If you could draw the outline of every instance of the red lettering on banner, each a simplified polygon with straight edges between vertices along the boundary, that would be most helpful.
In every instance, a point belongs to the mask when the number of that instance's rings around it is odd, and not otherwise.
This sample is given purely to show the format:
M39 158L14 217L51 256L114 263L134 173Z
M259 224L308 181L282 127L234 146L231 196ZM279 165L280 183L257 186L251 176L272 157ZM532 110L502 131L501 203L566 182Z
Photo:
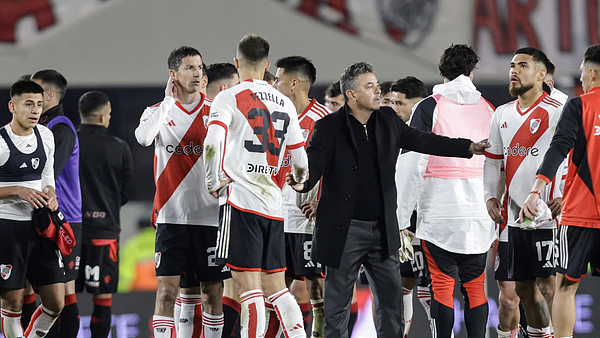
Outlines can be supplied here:
M534 28L531 22L531 12L537 7L537 0L530 0L526 2L522 2L518 0L508 0L508 14L509 18L508 25L508 33L509 43L511 51L517 49L517 34L520 32L524 34L528 42L527 45L535 48L540 49L540 45Z
M36 21L38 30L42 30L55 24L56 20L54 15L52 6L49 0L23 0L19 1L15 0L0 0L0 41L5 42L16 42L15 32L15 28L18 21L23 18L30 15L34 16Z
M598 11L599 7L598 4L598 0L587 0L587 10L588 36L590 44L600 44L600 37L598 33L599 26L598 23Z
M333 25L346 31L352 34L357 34L357 29L350 22L350 13L346 4L346 0L327 0L324 5L329 7L337 12L342 15L343 19L332 23ZM300 4L297 7L298 10L319 19L323 19L318 11L318 7L323 5L320 0L302 0Z
M568 52L572 50L572 43L571 39L572 35L571 28L571 11L570 0L559 0L558 3L559 30L559 48L561 51Z
M475 19L474 36L476 42L479 34L480 30L487 28L491 34L495 50L497 54L502 54L511 53L512 51L505 42L504 34L506 25L500 17L495 0L475 0Z

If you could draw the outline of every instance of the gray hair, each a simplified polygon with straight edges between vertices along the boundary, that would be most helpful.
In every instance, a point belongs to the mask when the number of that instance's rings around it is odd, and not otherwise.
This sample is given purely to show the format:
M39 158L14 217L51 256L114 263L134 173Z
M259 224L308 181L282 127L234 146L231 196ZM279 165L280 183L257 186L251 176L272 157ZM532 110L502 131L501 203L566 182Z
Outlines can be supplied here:
M344 70L340 78L340 83L341 91L346 101L349 99L346 94L346 90L356 90L359 75L370 73L374 73L372 64L365 62L358 62L344 69Z

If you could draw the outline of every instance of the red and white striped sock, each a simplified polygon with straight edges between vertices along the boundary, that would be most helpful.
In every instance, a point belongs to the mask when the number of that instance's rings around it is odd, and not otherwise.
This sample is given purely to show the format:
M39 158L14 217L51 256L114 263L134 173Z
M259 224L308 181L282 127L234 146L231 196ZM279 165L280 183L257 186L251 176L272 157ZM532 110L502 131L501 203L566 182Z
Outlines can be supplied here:
M501 329L497 327L497 332L498 338L518 338L518 334L519 330L518 327L512 330L508 331L504 331L500 330Z
M30 323L24 334L25 337L28 338L35 335L36 337L43 338L48 332L58 317L60 313L51 311L46 308L41 304L36 310L33 315L31 319Z
M202 327L195 327L195 310L198 305L201 307L202 301L201 295L197 294L180 294L181 302L181 310L179 322L179 333L178 337L183 338L192 338L195 331L198 336L199 331L201 331Z
M264 296L261 289L256 289L245 292L240 295L241 305L240 321L241 331L241 336L244 338L259 338L265 333L266 317Z
M170 338L175 337L175 326L173 317L168 317L164 316L154 315L153 318L153 323L152 323L154 338Z
M179 296L177 296L174 307L174 319L176 334L177 337L180 337L179 328L180 319L181 311L181 297Z
M23 329L21 325L21 318L22 312L20 311L17 312L4 309L1 309L1 328L2 332L6 338L23 338Z
M296 301L287 288L281 290L268 297L269 300L274 306L284 331L286 338L293 338L300 337L304 338L306 336L302 314Z
M268 299L265 299L266 315L266 331L263 338L277 338L281 337L282 333L282 327L279 318L273 305Z
M528 325L527 327L527 331L529 335L530 338L552 338L552 333L550 327L545 327L540 329L536 328L534 328Z
M221 338L223 328L224 324L224 314L216 315L212 315L204 312L202 313L203 333L204 331L203 338Z

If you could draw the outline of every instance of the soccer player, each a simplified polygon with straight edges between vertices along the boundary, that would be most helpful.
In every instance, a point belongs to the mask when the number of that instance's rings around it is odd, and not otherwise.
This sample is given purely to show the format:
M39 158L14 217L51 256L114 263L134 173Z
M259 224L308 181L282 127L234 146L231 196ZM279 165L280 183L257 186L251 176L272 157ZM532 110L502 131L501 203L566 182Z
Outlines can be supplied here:
M414 105L429 95L424 83L415 77L411 76L406 77L398 80L392 84L391 89L392 96L390 100L392 105L391 106L404 122L408 123L410 119Z
M208 80L207 89L206 95L214 98L219 92L225 90L234 86L240 83L238 74L237 69L233 64L229 63L215 63L210 65L206 68L206 72Z
M0 268L1 326L4 336L8 338L33 337L43 338L50 329L64 306L65 279L61 257L56 254L58 250L57 245L38 235L32 221L32 210L46 207L55 211L58 207L54 185L54 139L51 131L45 127L37 124L43 110L43 88L32 81L26 80L14 83L10 90L9 110L13 114L12 121L0 129L0 239L1 257ZM36 287L41 297L42 303L35 312L24 335L21 323L21 310L26 278Z
M501 291L500 300L502 307L499 315L506 318L498 329L499 337L515 337L517 333L518 299L522 302L528 323L527 332L534 337L551 337L550 310L554 294L555 278L554 244L556 228L556 221L551 219L541 224L536 230L524 229L517 220L519 211L528 194L534 179L534 172L540 164L548 148L563 108L562 104L543 91L542 86L547 71L548 59L542 51L526 46L516 51L510 63L509 83L509 92L516 100L498 107L491 123L489 142L492 146L487 150L484 174L486 203L489 215L498 224L508 224L507 230L501 233L498 254L501 270L497 272ZM552 211L552 219L560 215L561 201L560 184L554 182L545 189L539 192ZM505 169L505 189L498 189L502 163ZM503 281L515 281L515 288L518 298L511 297L511 285ZM507 210L507 220L501 216L503 207ZM504 302L504 292L512 301ZM505 203L501 202L503 190ZM505 310L503 305L509 305Z
M80 146L80 172L83 201L83 231L81 261L82 268L76 283L76 291L81 292L84 288L93 295L94 307L90 326L92 338L107 338L110 332L111 322L112 294L117 292L117 285L119 273L117 256L120 230L120 208L128 201L133 185L133 159L130 148L126 142L106 132L110 123L112 110L109 97L104 92L92 91L81 95L78 106L82 123L77 132Z
M330 85L327 89L325 95L325 101L324 105L332 112L339 110L345 103L344 97L341 91L340 85L340 81L336 81L336 82Z
M392 95L391 89L393 82L391 81L380 82L381 98L381 106L393 107L393 105L391 101Z
M61 211L73 229L76 240L76 244L71 254L63 258L67 283L65 283L65 306L60 316L59 324L51 333L58 329L58 335L62 338L73 338L77 336L80 322L75 289L75 282L79 274L82 230L81 224L82 220L82 202L79 173L79 143L75 127L69 118L65 116L63 106L61 102L64 97L67 87L67 82L63 75L55 70L48 69L39 71L32 75L32 80L44 88L44 110L39 123L49 128L53 132L55 144L54 172L56 179L56 194Z
M559 90L555 87L554 76L556 67L552 61L548 60L548 70L544 81L549 87L551 91L550 97L558 101L564 105L568 99L568 95Z
M600 224L598 199L595 192L599 190L597 167L588 161L597 157L597 135L600 135L599 119L600 85L600 45L591 45L585 52L581 66L581 81L584 93L579 97L571 99L566 104L549 147L540 166L534 183L519 215L521 222L526 217L533 220L540 210L536 204L546 189L546 185L550 184L566 156L570 151L568 170L563 198L562 211L558 239L558 261L556 281L556 292L553 304L552 321L555 337L560 338L572 337L576 319L575 295L581 279L587 273L588 263L592 263L592 270L597 273L599 259L598 244L600 240Z
M273 305L286 332L286 337L305 337L302 315L296 302L286 287L284 275L285 267L285 242L281 204L281 189L272 178L280 168L287 148L291 156L292 170L297 180L304 181L308 175L308 166L302 133L298 123L296 109L291 100L262 80L270 64L268 60L269 43L259 35L247 35L238 43L235 61L242 83L218 94L211 107L208 132L205 142L204 162L207 170L206 179L208 190L220 200L220 231L217 246L217 259L226 259L234 279L240 288L242 337L260 337L265 331L265 295Z
M431 277L432 298L431 312L438 338L451 338L454 321L454 311L453 292L455 283L454 276L457 270L465 303L464 317L469 337L485 337L488 309L484 285L487 252L495 238L494 228L486 213L483 198L483 170L484 158L463 159L445 158L408 152L399 157L396 169L396 181L398 193L398 216L400 228L407 228L414 208L418 199L418 215L416 237L420 239L427 261ZM410 127L440 135L459 136L479 139L488 137L493 108L481 95L472 82L473 72L479 58L473 49L465 45L453 45L444 50L438 66L445 83L434 86L432 95L419 103L414 109Z
M210 99L199 91L203 78L203 64L201 55L195 48L184 46L172 51L168 58L169 78L165 91L165 98L161 103L145 109L135 133L136 139L143 146L155 145L155 175L156 191L151 220L157 227L155 258L158 286L153 321L154 337L170 337L174 324L174 305L182 272L186 270L192 274L194 279L201 281L203 308L203 328L205 337L220 337L223 324L222 303L222 281L230 274L214 261L215 247L218 225L217 203L206 190L204 179L204 167L200 158L203 152L203 140L206 133L205 120L209 114ZM179 332L183 336L191 336L192 332Z
M307 193L298 193L285 183L285 177L291 170L290 163L285 158L289 158L289 153L285 153L283 166L277 174L279 183L282 187L287 267L286 274L288 288L294 279L304 279L309 293L313 317L312 337L323 337L323 295L324 279L322 275L323 270L319 263L313 262L310 256L315 220L310 214L306 215L303 210L312 208L311 204L318 201L319 186ZM316 69L310 60L300 56L290 56L278 60L276 64L277 68L276 79L273 86L292 100L297 111L299 124L303 134L306 146L311 138L315 122L330 113L327 108L308 96L310 87L316 81Z

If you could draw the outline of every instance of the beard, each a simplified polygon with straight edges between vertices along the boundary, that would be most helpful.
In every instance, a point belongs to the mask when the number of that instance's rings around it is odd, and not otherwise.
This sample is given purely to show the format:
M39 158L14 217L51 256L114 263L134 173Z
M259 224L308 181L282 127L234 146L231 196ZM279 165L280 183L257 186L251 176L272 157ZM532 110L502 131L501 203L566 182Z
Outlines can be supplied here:
M517 87L516 88L515 83L511 82L509 85L509 92L512 97L516 97L520 96L524 94L533 88L533 84L525 85L524 85L519 82L520 86L521 87Z

